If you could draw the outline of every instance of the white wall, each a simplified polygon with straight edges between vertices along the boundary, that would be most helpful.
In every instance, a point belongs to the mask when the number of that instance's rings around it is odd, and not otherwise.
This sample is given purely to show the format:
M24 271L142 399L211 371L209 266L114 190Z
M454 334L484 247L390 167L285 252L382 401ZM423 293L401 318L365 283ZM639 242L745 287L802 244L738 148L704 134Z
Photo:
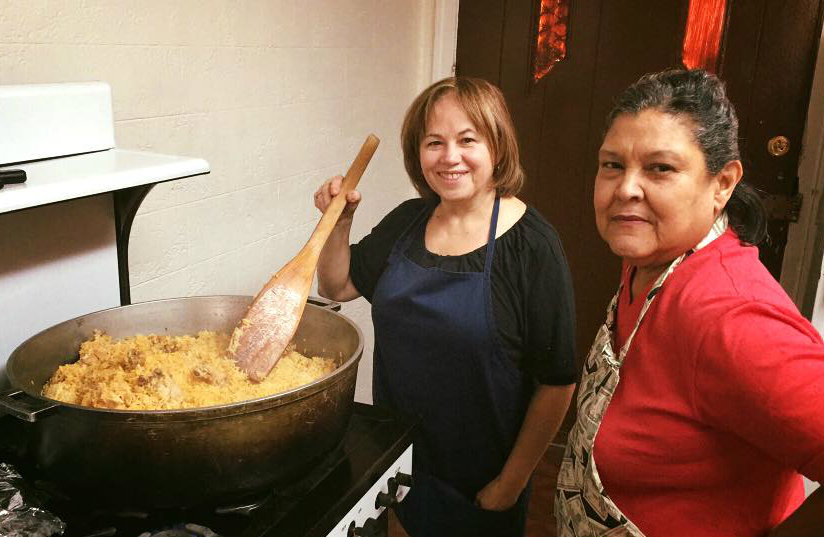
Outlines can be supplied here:
M130 252L132 301L205 294L253 294L305 244L319 216L312 205L312 193L325 177L344 172L366 135L372 131L383 141L359 186L364 198L355 221L354 238L359 238L400 201L414 195L403 169L398 136L403 113L414 96L432 80L436 14L444 9L441 0L0 0L0 84L104 80L112 85L117 147L202 157L211 162L212 174L157 186L145 200L132 229ZM344 305L344 312L359 324L368 338L358 384L358 400L368 400L371 375L372 330L368 304L363 299Z

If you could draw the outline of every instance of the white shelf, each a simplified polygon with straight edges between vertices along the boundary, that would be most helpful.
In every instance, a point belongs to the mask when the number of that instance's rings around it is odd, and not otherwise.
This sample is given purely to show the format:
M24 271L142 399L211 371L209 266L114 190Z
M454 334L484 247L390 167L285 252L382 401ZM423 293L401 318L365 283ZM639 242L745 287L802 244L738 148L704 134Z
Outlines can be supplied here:
M97 152L0 167L0 169L24 169L28 177L26 183L7 185L0 190L0 214L123 189L208 173L210 169L208 162L203 159L118 149L112 149Z

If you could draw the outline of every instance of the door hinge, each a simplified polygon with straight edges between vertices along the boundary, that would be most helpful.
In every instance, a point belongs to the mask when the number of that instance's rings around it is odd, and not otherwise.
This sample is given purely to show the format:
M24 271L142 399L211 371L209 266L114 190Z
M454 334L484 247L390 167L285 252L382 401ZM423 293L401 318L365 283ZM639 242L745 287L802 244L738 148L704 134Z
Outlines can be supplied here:
M791 222L798 222L800 212L804 196L800 193L793 195L765 194L761 196L766 209L768 220L777 220Z

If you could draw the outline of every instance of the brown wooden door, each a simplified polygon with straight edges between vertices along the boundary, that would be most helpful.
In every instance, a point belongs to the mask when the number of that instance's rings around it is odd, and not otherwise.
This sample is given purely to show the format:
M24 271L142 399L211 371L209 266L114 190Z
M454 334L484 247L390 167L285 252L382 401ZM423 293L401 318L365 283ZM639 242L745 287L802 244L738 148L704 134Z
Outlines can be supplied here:
M519 135L527 182L521 198L541 211L557 229L563 241L573 275L578 319L577 349L580 358L586 351L604 316L606 305L617 284L620 262L597 235L592 204L592 191L604 119L616 94L642 74L681 64L682 47L689 10L689 0L570 0L566 57L536 84L532 77L532 59L541 0L466 0L460 3L457 54L457 74L484 78L499 85L507 98ZM746 179L768 194L791 195L797 192L798 159L821 23L821 0L793 0L785 3L766 0L728 0L718 68L740 117L740 133ZM776 220L770 223L770 242L761 248L763 261L778 279L787 231L787 222ZM781 134L790 140L790 151L780 158L766 152L768 139Z

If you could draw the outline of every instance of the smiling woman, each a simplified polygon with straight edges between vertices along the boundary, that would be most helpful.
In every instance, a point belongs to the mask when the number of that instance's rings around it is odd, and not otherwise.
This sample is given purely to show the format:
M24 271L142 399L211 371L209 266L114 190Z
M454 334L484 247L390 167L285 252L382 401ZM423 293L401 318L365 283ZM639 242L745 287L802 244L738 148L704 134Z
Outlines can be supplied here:
M447 200L451 203L462 202L467 203L484 202L476 199L491 195L492 191L491 184L493 174L492 157L485 137L476 131L473 123L464 111L454 94L448 94L440 99L431 110L425 133L420 145L420 170L430 191L442 200Z
M412 537L437 535L506 537L523 535L530 475L561 423L574 387L574 313L569 271L556 231L534 210L515 197L524 183L514 129L501 92L487 81L453 77L431 85L416 98L407 111L401 137L406 169L421 198L405 201L382 220L361 242L350 246L348 240L353 213L361 197L355 192L347 197L349 205L322 254L318 270L320 294L339 301L364 296L372 303L375 343L373 392L375 403L422 417L422 425L415 440L414 487L396 510L404 527ZM340 178L332 178L320 187L314 203L322 212L339 191Z
M624 260L621 282L586 361L579 394L577 416L559 473L555 507L559 535L702 536L820 535L824 525L824 495L817 493L805 501L801 473L816 481L824 478L824 343L759 261L756 245L765 235L765 213L753 191L743 183L737 143L737 118L719 79L703 71L674 70L644 76L617 98L599 154L599 170L595 180L594 203L598 231L614 253Z

